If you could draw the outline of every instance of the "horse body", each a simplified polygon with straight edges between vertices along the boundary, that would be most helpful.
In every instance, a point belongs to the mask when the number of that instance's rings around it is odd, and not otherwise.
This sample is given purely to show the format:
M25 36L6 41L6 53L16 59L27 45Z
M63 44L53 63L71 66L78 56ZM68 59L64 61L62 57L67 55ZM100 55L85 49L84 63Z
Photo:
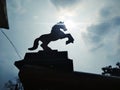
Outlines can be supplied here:
M42 35L38 38L35 39L34 43L32 48L29 48L29 50L34 50L38 48L39 43L37 42L41 41L42 42L41 46L43 49L44 50L48 50L46 51L51 50L50 46L49 48L48 45L51 41L55 41L59 39L68 38L68 41L66 41L66 44L73 43L74 39L73 38L70 34L65 34L65 33L61 31L61 29L65 31L67 30L64 24L62 23L64 22L59 22L59 23L53 26L51 32L52 33Z

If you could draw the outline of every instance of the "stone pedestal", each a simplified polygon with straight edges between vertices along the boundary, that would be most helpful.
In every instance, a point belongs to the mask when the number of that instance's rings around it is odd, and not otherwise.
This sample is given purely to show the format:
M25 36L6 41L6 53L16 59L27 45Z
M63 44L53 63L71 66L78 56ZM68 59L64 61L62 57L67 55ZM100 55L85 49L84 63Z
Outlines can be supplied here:
M116 90L120 89L119 85L120 83L120 78L118 77L111 77L94 74L79 72L74 72L73 69L73 63L71 59L68 59L68 56L66 51L61 52L55 51L48 52L40 51L39 52L31 53L26 53L26 54L23 60L15 62L15 66L19 69L19 77L23 85L24 89L25 90L83 90L98 90L96 89L105 90Z
M35 66L38 67L46 67L50 69L55 69L53 70L61 71L72 72L73 70L73 61L69 59L68 60L68 55L67 51L59 52L56 50L49 52L41 51L33 53L26 53L26 54L23 60L19 61L17 61L15 62L15 66L19 69L20 69L24 66L27 65L31 65L35 67Z

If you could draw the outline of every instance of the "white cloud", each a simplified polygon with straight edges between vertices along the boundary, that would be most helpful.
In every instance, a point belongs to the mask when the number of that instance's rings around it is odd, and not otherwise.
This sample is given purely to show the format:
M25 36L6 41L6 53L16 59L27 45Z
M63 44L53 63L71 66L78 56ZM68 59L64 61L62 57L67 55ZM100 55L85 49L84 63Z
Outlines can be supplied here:
M25 2L26 1L18 0L9 0L11 1L7 1L9 2L7 3L9 8L8 9L12 12L20 14L22 14L26 12L26 9L24 5L26 4L24 4Z

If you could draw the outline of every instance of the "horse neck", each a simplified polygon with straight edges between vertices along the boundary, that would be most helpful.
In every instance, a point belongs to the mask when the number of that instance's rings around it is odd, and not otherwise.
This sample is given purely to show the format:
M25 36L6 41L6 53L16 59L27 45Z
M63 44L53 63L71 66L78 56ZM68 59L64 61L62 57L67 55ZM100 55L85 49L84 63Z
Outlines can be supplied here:
M58 25L56 25L52 27L52 30L60 30L60 26Z

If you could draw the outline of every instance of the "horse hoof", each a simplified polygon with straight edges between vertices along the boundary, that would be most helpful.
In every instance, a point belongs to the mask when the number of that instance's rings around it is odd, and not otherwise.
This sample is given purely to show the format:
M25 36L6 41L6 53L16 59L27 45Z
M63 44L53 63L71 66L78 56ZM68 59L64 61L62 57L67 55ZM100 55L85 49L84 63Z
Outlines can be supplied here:
M70 43L71 43L75 42L73 41L68 40L67 42L66 40L66 45Z
M29 48L27 49L31 51L37 49L35 48Z

